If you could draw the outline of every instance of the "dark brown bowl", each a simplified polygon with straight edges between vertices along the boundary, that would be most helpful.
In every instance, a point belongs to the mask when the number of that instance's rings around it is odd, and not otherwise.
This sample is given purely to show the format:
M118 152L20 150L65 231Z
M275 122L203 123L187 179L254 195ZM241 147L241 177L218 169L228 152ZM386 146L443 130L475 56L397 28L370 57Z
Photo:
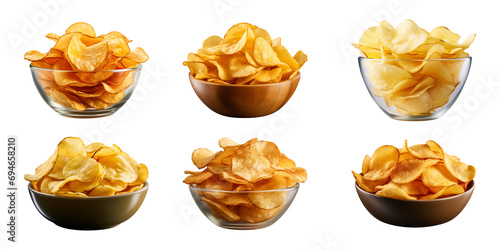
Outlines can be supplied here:
M215 112L222 115L232 117L241 117L246 118L266 116L275 112L285 105L293 94L299 82L301 76L300 73L294 79L283 81L284 82L255 85L230 85L211 83L211 82L195 79L193 75L189 73L189 78L192 86L199 99L209 108Z
M421 227L432 226L448 222L453 219L461 212L468 202L474 190L474 180L468 184L467 190L461 194L444 198L429 200L403 200L379 196L365 191L356 184L355 185L357 193L361 201L370 214L381 221L389 224L406 227Z
M70 229L87 230L96 230L110 228L115 226L127 220L134 215L141 205L145 198L149 187L146 181L143 188L135 192L111 196L101 197L74 197L58 196L39 192L32 189L31 184L27 185L32 200L36 208L45 218L59 226Z

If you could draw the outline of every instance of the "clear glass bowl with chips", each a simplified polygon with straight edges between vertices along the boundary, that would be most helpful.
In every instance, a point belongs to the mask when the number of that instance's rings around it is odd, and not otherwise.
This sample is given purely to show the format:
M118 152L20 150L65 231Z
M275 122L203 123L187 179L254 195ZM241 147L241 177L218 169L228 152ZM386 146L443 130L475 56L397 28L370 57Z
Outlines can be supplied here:
M123 106L131 96L138 83L142 67L139 63L136 67L111 70L103 70L87 72L68 70L60 70L41 68L30 65L30 68L35 85L38 91L46 103L55 111L59 114L64 116L78 118L88 118L108 116L113 114Z
M287 188L272 190L250 191L231 191L211 190L200 188L195 185L190 185L189 190L198 207L207 218L217 226L228 229L243 230L259 229L267 227L273 224L282 217L293 201L298 191L300 184L297 182L294 186Z
M372 98L382 110L386 114L390 117L397 120L430 120L439 118L449 110L458 97L463 88L469 74L472 57L441 59L372 59L364 57L359 57L359 65L364 82Z

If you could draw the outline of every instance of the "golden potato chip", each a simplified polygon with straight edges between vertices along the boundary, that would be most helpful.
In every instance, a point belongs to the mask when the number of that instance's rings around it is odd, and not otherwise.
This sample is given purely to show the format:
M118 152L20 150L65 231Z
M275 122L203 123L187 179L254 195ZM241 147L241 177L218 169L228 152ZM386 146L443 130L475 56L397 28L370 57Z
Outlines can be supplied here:
M443 150L444 158L444 165L452 175L462 182L470 182L475 176L476 171L474 167L470 165L468 165L462 162L458 159L455 159L451 156L445 152Z
M221 203L227 206L253 206L249 199L247 194L227 194L225 197L220 200Z
M49 97L53 101L69 109L84 111L88 109L105 109L121 101L125 95L124 91L134 83L135 72L122 71L113 71L119 69L133 68L148 60L148 56L143 49L139 47L131 50L128 44L132 41L119 32L115 31L96 37L93 27L86 23L80 22L70 26L62 36L50 32L45 36L56 43L46 54L36 51L28 51L24 58L32 62L32 66L55 70L51 71L36 70L38 74L38 80ZM52 76L47 77L48 73Z
M374 153L371 158L370 163L368 170L364 175L364 179L373 181L386 179L396 167L398 162L399 156L399 150L393 146L387 145L378 148Z
M407 194L411 196L419 196L426 195L430 192L426 185L424 185L421 181L416 180L412 182L399 184L392 181L382 186L377 186L376 189L382 190L387 188L396 187L402 190Z
M115 194L115 189L110 186L106 185L100 185L92 190L92 191L87 195L91 197L102 196L111 196Z
M267 179L273 176L274 170L271 166L269 160L262 156L255 155L250 153L244 153L240 155L232 158L232 166L231 170L233 174L251 182L256 182L263 179Z
M352 172L352 173L358 185L365 191L373 193L379 191L375 188L378 186L383 185L386 181L385 179L381 180L372 181L366 180L363 178L363 176L353 171Z
M94 28L90 25L84 22L79 22L72 24L70 27L69 26L65 32L66 33L79 32L90 36L95 37L96 35Z
M240 216L241 220L246 222L253 223L257 223L265 221L270 219L274 217L282 208L283 207L278 207L273 209L269 209L269 210L259 208L254 206L250 207L244 206L240 206L238 212L239 217Z
M68 61L77 69L81 71L92 71L96 70L99 65L103 62L106 57L108 53L108 44L104 41L94 45L88 47L84 44L75 36L73 36L68 46L67 53Z
M440 145L434 141L430 140L423 144L408 146L406 139L403 146L398 152L399 156L397 166L391 170L388 178L377 180L371 180L366 178L366 174L358 174L352 170L352 173L359 187L368 192L378 195L392 198L413 200L418 199L435 199L451 195L463 193L467 188L468 183L475 177L475 168L462 162L458 157L447 154ZM373 158L366 156L362 164L362 169L369 171L372 166ZM380 159L384 159L382 153L377 153L378 149L375 151ZM379 148L387 149L385 145Z
M307 56L300 50L293 58L291 55L281 43L281 39L275 39L274 42L268 32L254 25L246 23L240 23L233 26L228 30L223 38L216 36L210 36L203 43L202 48L198 50L196 54L189 52L187 60L182 64L189 67L190 72L195 78L218 84L237 85L264 84L273 83L295 78L299 73L300 68L307 60Z
M131 193L139 190L143 188L144 187L144 183L142 183L138 185L130 185L125 189L122 191L116 193L116 194L120 194Z
M201 198L201 200L207 203L212 210L218 211L221 216L223 216L224 219L228 221L236 221L240 220L240 217L234 212L224 205L205 198Z
M110 147L100 143L92 143L86 146L80 138L74 137L66 137L58 145L53 155L43 164L36 168L34 175L25 174L25 179L31 182L33 189L45 193L64 196L81 197L93 196L114 195L136 191L142 188L149 176L149 172L146 165L138 163L114 144Z
M460 185L456 184L452 184L452 185L445 187L443 189L436 193L435 194L431 194L421 197L422 200L432 199L436 199L441 197L445 197L447 196L460 194L464 192L464 190Z
M196 150L192 153L192 161L198 168L199 169L203 168L211 161L214 156L214 153L210 150L205 148L201 148Z
M392 181L396 183L407 183L411 182L415 180L430 166L437 164L440 160L432 159L409 159L398 163L397 167L393 170L390 176Z
M272 209L281 206L285 202L286 196L286 191L271 191L273 190L282 189L287 187L287 183L286 179L278 175L274 175L274 176L268 179L255 183L255 187L254 190L259 191L266 191L264 192L256 192L248 193L248 197L251 203L257 207L264 209Z
M430 187L443 186L449 186L453 184L457 184L459 182L458 181L444 166L440 165L432 165L434 166L429 166L422 174L422 181L425 185Z
M418 199L409 195L404 191L398 187L394 186L392 187L388 187L381 190L375 193L377 195L390 198L406 200L416 200Z

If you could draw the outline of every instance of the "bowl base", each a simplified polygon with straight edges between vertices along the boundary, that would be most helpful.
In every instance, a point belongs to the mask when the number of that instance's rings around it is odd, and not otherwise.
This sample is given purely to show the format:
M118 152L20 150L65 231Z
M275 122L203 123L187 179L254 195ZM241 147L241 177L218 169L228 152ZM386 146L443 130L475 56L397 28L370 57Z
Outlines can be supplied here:
M99 226L101 227L90 226L90 227L72 224L64 224L52 222L56 225L63 228L73 230L90 231L99 230L103 230L113 228L122 223L120 223L113 225Z
M384 111L384 113L391 118L395 120L406 121L425 121L434 120L440 117L442 116L440 114L436 114L417 116L399 115L397 115L389 113Z
M70 110L61 109L61 110L54 108L54 109L58 114L66 117L75 118L96 118L109 116L115 113L118 109L95 110L76 111Z

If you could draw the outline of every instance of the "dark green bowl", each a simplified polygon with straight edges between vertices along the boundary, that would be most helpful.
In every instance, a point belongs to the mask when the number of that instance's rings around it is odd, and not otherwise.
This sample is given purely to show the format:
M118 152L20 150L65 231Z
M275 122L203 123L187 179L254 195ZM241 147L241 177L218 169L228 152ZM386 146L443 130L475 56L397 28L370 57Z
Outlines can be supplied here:
M95 230L111 228L118 225L132 217L142 204L146 196L149 186L146 181L143 188L135 192L105 197L74 197L58 196L39 192L32 189L31 184L27 185L32 200L36 208L45 218L59 226L70 229L85 230Z

